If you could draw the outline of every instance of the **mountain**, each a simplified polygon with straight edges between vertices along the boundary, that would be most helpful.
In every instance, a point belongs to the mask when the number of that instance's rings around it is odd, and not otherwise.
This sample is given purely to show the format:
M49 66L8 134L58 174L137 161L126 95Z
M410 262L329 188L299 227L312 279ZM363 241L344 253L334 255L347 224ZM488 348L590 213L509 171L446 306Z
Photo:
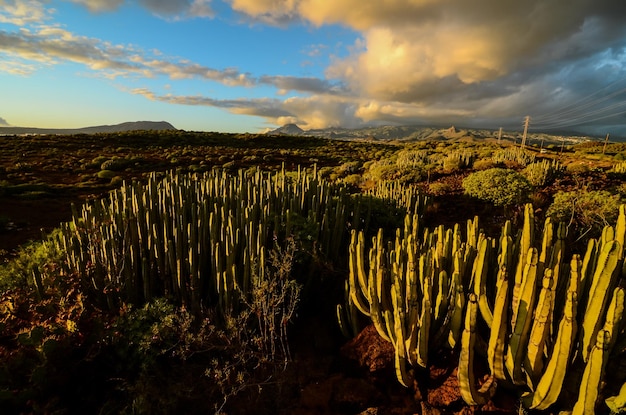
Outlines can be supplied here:
M426 140L464 141L485 140L498 141L499 130L459 128L452 126L447 128L419 126L384 126L357 128L352 129L337 127L332 127L321 129L304 130L294 124L288 124L277 129L267 132L268 135L278 135L309 136L345 140L404 141L402 142ZM527 135L528 143L560 144L564 142L568 144L573 144L594 139L589 137L573 133L546 133L534 132ZM521 142L523 133L519 131L503 131L500 139L512 142Z
M271 131L267 132L266 135L285 135L294 136L307 135L304 130L303 130L295 124L287 124L283 126Z
M0 135L44 134L61 134L65 135L80 134L110 133L140 130L176 130L176 128L166 121L138 121L134 122L126 122L114 125L106 125L87 127L75 129L58 129L42 128L20 127L0 127Z

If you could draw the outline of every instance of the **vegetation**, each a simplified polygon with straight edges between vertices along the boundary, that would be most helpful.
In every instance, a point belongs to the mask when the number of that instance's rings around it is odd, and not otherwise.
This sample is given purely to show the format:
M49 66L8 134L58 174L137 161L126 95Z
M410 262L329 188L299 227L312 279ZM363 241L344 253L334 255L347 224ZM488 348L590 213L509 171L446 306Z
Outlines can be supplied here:
M521 174L512 170L501 168L492 168L485 170L473 173L466 177L463 181L463 187L467 195L490 202L495 206L513 206L511 205L522 203L531 191L532 187L529 181Z
M32 226L20 216L33 205L49 214L28 217L37 221L32 244L0 246L5 263L0 266L0 407L3 413L249 413L253 401L256 413L296 413L294 400L303 399L305 385L313 384L310 366L297 371L312 344L325 338L311 334L317 324L325 327L333 359L338 359L339 335L360 336L368 325L390 346L395 378L418 397L436 393L441 384L428 374L432 368L458 372L457 394L467 406L493 405L501 395L513 395L524 410L599 413L624 409L620 386L626 382L621 366L626 361L623 282L626 214L622 199L622 147L571 146L558 155L485 142L428 141L410 142L334 141L322 139L166 131L72 136L12 137L0 139L0 204L0 242L25 233ZM368 409L353 402L335 407L336 412L355 413ZM39 222L55 230L40 240ZM56 203L66 214L53 216ZM330 367L348 367L334 360Z

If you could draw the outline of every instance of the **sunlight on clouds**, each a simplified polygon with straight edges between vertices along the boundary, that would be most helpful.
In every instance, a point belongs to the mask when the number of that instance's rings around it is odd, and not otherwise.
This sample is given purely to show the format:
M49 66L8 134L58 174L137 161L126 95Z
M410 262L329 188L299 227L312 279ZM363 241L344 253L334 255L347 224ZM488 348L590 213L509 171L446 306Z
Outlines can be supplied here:
M70 0L74 3L79 4L85 6L89 10L93 12L106 12L110 11L115 10L124 3L124 0Z
M197 17L206 18L214 16L214 11L210 6L211 0L194 0L189 8L188 15L192 17Z
M34 73L37 69L37 67L31 63L27 63L22 59L17 56L10 54L0 53L0 72L7 73L11 75L24 76L28 76Z
M175 20L181 20L186 18L203 17L214 17L214 12L210 6L211 0L139 0L140 5L157 16L166 19L172 18ZM97 13L102 12L110 12L119 9L121 5L125 3L125 0L69 0L75 3L85 6L89 11Z
M49 19L51 14L54 13L54 9L52 9L45 7L44 2L35 0L0 0L0 23L7 23L19 26L35 23L40 23Z

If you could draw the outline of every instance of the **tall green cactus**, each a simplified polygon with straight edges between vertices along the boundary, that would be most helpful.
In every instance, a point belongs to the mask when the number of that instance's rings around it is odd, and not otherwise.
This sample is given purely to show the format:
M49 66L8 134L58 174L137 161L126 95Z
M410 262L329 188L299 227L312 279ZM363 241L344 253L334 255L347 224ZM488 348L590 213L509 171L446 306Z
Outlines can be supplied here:
M614 290L612 297L602 329L597 332L595 343L588 355L580 387L578 399L574 406L572 415L591 415L596 413L595 409L601 382L603 378L606 366L612 347L615 342L623 316L624 310L624 289L620 287Z
M560 322L558 332L554 346L544 370L532 393L524 395L524 405L528 408L542 410L549 408L559 397L570 362L575 343L577 327L576 315L577 311L577 301L580 278L580 270L582 263L578 255L574 255L570 267L570 275L563 317Z
M613 240L605 242L599 257L597 265L592 278L589 294L582 324L582 336L580 344L580 350L583 358L586 362L590 353L596 341L597 335L601 327L603 317L605 313L610 300L606 293L611 291L614 287L617 273L619 269L618 264L622 249L618 241Z
M477 379L474 372L474 357L476 337L476 328L478 312L478 299L474 293L469 295L465 319L465 324L462 336L458 370L458 377L461 395L464 401L471 405L482 405L486 404L496 391L496 383L495 378L490 374L488 378L479 388L477 385Z

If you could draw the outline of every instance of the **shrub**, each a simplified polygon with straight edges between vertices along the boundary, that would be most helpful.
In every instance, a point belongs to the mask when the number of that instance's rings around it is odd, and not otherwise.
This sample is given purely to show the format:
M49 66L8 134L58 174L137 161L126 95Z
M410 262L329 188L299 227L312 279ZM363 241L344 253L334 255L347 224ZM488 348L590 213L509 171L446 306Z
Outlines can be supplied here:
M100 166L101 170L104 170L119 171L124 169L130 164L128 160L122 158L116 157L115 157L111 159L103 162Z
M97 173L97 177L100 179L111 180L115 177L117 176L116 172L109 170L102 170Z
M361 184L362 180L362 179L361 175L357 174L351 174L344 178L343 177L343 182L349 185L357 187Z
M478 171L483 170L485 170L497 167L498 164L493 161L493 160L489 158L484 158L486 159L480 159L474 162L473 164L473 168Z
M387 160L382 160L371 165L367 175L370 178L375 181L397 181L404 184L420 182L426 178L427 174L423 165L416 165L411 167L405 166L399 166Z
M528 193L532 190L532 186L524 176L512 170L496 168L486 170L472 173L463 180L463 187L466 194L473 197L493 203L496 206L509 206L523 202L527 197Z
M619 210L619 206L621 202L621 198L619 194L613 194L608 191L602 190L591 191L583 190L576 190L567 192L559 191L554 197L554 201L548 209L547 214L557 220L572 224L576 227L581 227L589 229L601 230L603 227L616 221Z
M588 165L587 164L577 163L573 163L568 165L567 165L566 169L568 173L573 174L581 174L586 173L590 170Z
M434 182L429 185L429 193L433 194L434 195L443 195L449 193L452 189L452 188L449 183L439 182Z

